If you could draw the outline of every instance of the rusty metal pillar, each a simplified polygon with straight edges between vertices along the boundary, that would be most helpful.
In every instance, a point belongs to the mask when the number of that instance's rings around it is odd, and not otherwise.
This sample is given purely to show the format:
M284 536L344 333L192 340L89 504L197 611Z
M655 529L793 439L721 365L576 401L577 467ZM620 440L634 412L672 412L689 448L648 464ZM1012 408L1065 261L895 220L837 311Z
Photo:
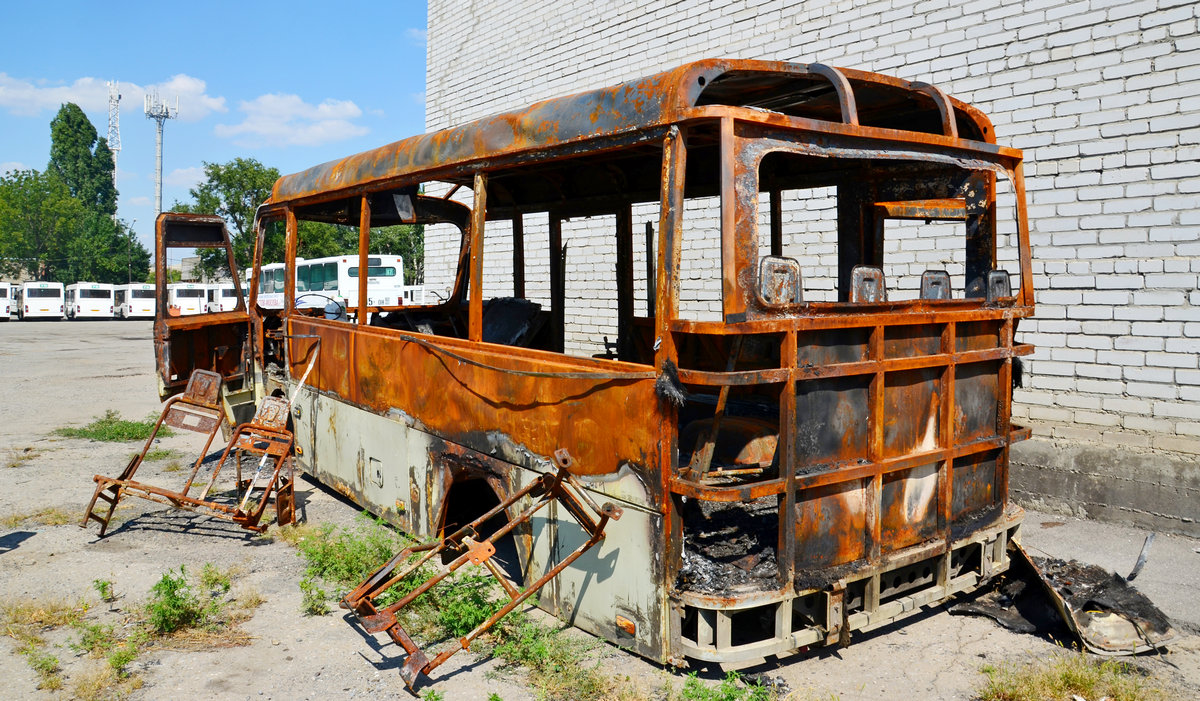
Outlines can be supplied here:
M469 315L468 334L469 341L480 342L482 338L482 314L483 296L482 285L483 243L486 216L487 198L487 174L481 171L475 173L473 186L474 190L474 199L472 215L470 253Z
M358 306L357 323L364 326L367 322L367 310L369 267L369 248L371 217L370 199L364 194L361 199L359 243L359 264L357 306Z

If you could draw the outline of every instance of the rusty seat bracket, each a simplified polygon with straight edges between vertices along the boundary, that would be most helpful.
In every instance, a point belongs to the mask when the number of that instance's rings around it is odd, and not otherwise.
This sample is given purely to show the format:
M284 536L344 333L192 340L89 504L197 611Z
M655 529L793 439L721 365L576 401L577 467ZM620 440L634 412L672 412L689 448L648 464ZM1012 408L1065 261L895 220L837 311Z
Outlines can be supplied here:
M473 521L440 540L407 548L393 557L341 600L341 607L353 611L366 633L386 632L394 642L405 650L407 657L401 669L401 675L409 689L415 689L419 675L427 674L461 649L469 649L470 643L540 589L585 552L601 541L608 521L621 518L622 510L609 502L598 507L568 471L573 458L561 448L554 455L557 472L542 474ZM414 642L397 619L398 612L467 563L484 566L501 585L509 600L488 619L431 659ZM521 591L510 583L491 560L496 541L530 519L537 511L554 502L561 504L588 534L588 539ZM454 560L398 601L384 608L377 608L375 601L388 589L425 565L445 551L459 554ZM480 540L476 528L526 497L532 500L527 507L486 539Z

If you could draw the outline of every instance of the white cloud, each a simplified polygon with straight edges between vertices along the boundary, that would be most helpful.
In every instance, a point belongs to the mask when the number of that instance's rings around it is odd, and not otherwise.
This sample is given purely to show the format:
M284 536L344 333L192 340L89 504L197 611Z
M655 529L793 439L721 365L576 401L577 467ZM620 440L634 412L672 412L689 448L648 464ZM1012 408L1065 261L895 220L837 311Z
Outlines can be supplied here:
M413 102L415 104L423 108L425 107L426 103L426 92L422 91L423 92L410 93L410 98Z
M136 197L125 198L121 199L123 204L138 206L147 206L152 205L151 198L144 196L134 196Z
M20 116L34 116L44 111L58 109L61 104L72 101L87 111L105 110L107 104L108 90L104 82L91 77L81 78L69 85L48 85L43 81L36 84L27 80L18 79L0 72L0 106L10 112Z
M163 183L170 186L191 188L205 180L204 167L191 167L189 168L176 169L164 176Z
M367 128L352 121L362 116L362 111L354 102L328 99L317 105L306 103L299 96L291 94L267 94L250 101L240 102L238 109L247 115L239 125L219 124L215 127L215 133L222 138L232 139L235 144L244 147L275 146L314 146L364 135L368 132Z
M26 170L27 166L22 163L14 161L10 161L6 162L0 162L0 175L3 175L9 172L14 171Z
M91 113L106 113L109 91L105 80L89 77L81 78L70 84L52 84L47 81L32 82L0 73L0 108L20 116L35 116L41 113L56 110L64 103L72 102ZM178 95L181 121L199 121L214 112L228 112L224 97L213 97L206 94L206 81L184 74L178 74L163 82L142 87L130 82L119 82L122 112L140 114L143 110L143 97L148 90L157 90L161 98L173 106Z
M422 47L426 46L427 40L427 30L416 28L407 28L404 32L404 36L411 44Z

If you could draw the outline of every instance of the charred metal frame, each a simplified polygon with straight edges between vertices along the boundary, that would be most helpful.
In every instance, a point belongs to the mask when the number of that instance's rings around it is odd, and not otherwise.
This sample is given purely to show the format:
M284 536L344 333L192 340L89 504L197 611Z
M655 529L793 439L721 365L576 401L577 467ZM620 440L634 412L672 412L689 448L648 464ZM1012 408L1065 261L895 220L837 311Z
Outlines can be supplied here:
M298 217L360 226L360 268L366 266L371 227L397 222L387 199L436 180L454 186L444 198L413 194L418 223L452 222L463 232L457 276L449 301L416 309L368 307L362 290L350 324L294 308L294 278L289 274L282 313L256 309L257 275L252 276L250 305L256 392L299 392L295 412L300 466L354 500L422 537L440 534L447 492L463 477L486 479L512 519L528 504L524 488L551 471L550 455L565 447L576 458L570 473L586 490L623 505L625 516L590 553L549 581L540 606L656 661L698 659L735 664L840 640L977 585L1008 567L1005 543L1018 537L1022 513L1007 500L1008 448L1029 432L1010 423L1013 362L1033 349L1014 340L1019 321L1034 312L1021 151L997 145L986 115L926 84L817 64L713 60L409 139L281 178L259 213L259 268L266 220L285 222L289 272L295 268ZM602 214L616 220L617 359L565 356L562 220ZM758 195L768 193L770 252L784 255L781 191L830 184L838 187L838 302L808 303L789 286L786 258L777 267L785 286L769 289L759 280ZM490 343L482 281L487 220L511 220L514 234L514 294L524 295L525 216L547 214L551 300L545 336L531 347ZM900 218L961 221L967 253L965 297L888 302L882 276L884 220ZM766 543L778 565L766 578L705 589L691 585L686 569L696 555L695 513L769 504ZM714 194L720 200L721 321L694 321L679 317L685 200ZM633 298L634 203L660 203L647 315L638 317ZM996 180L1000 175L1012 182L1020 272L1015 292L996 268ZM553 515L543 526L513 527L528 581L538 581L563 536ZM381 313L441 315L446 331L377 326L367 319ZM722 445L735 438L754 443L750 458L728 465ZM748 397L768 404L774 414L751 421L733 412ZM375 453L402 456L390 470L371 471ZM698 449L679 443L685 420L701 438ZM298 381L318 342L323 349L310 377ZM471 207L449 200L458 188L472 188ZM264 327L269 321L283 352L271 353ZM627 575L604 579L605 562L619 563Z

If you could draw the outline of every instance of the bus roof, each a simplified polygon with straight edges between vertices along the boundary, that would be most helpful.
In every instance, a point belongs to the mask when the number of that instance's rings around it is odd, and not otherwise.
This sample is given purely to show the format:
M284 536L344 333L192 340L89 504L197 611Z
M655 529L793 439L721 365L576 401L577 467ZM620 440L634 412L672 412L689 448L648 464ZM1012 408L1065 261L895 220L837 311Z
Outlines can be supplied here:
M416 173L439 170L438 179L467 182L469 167L501 164L533 151L557 151L585 141L616 137L684 121L733 115L741 119L771 121L780 117L804 120L805 129L861 136L885 135L895 140L952 146L1019 157L1019 151L995 146L992 124L980 110L948 96L933 86L868 72L813 64L726 59L711 59L690 63L662 73L604 88L539 102L523 110L496 115L432 133L412 137L278 179L268 204L386 183Z

